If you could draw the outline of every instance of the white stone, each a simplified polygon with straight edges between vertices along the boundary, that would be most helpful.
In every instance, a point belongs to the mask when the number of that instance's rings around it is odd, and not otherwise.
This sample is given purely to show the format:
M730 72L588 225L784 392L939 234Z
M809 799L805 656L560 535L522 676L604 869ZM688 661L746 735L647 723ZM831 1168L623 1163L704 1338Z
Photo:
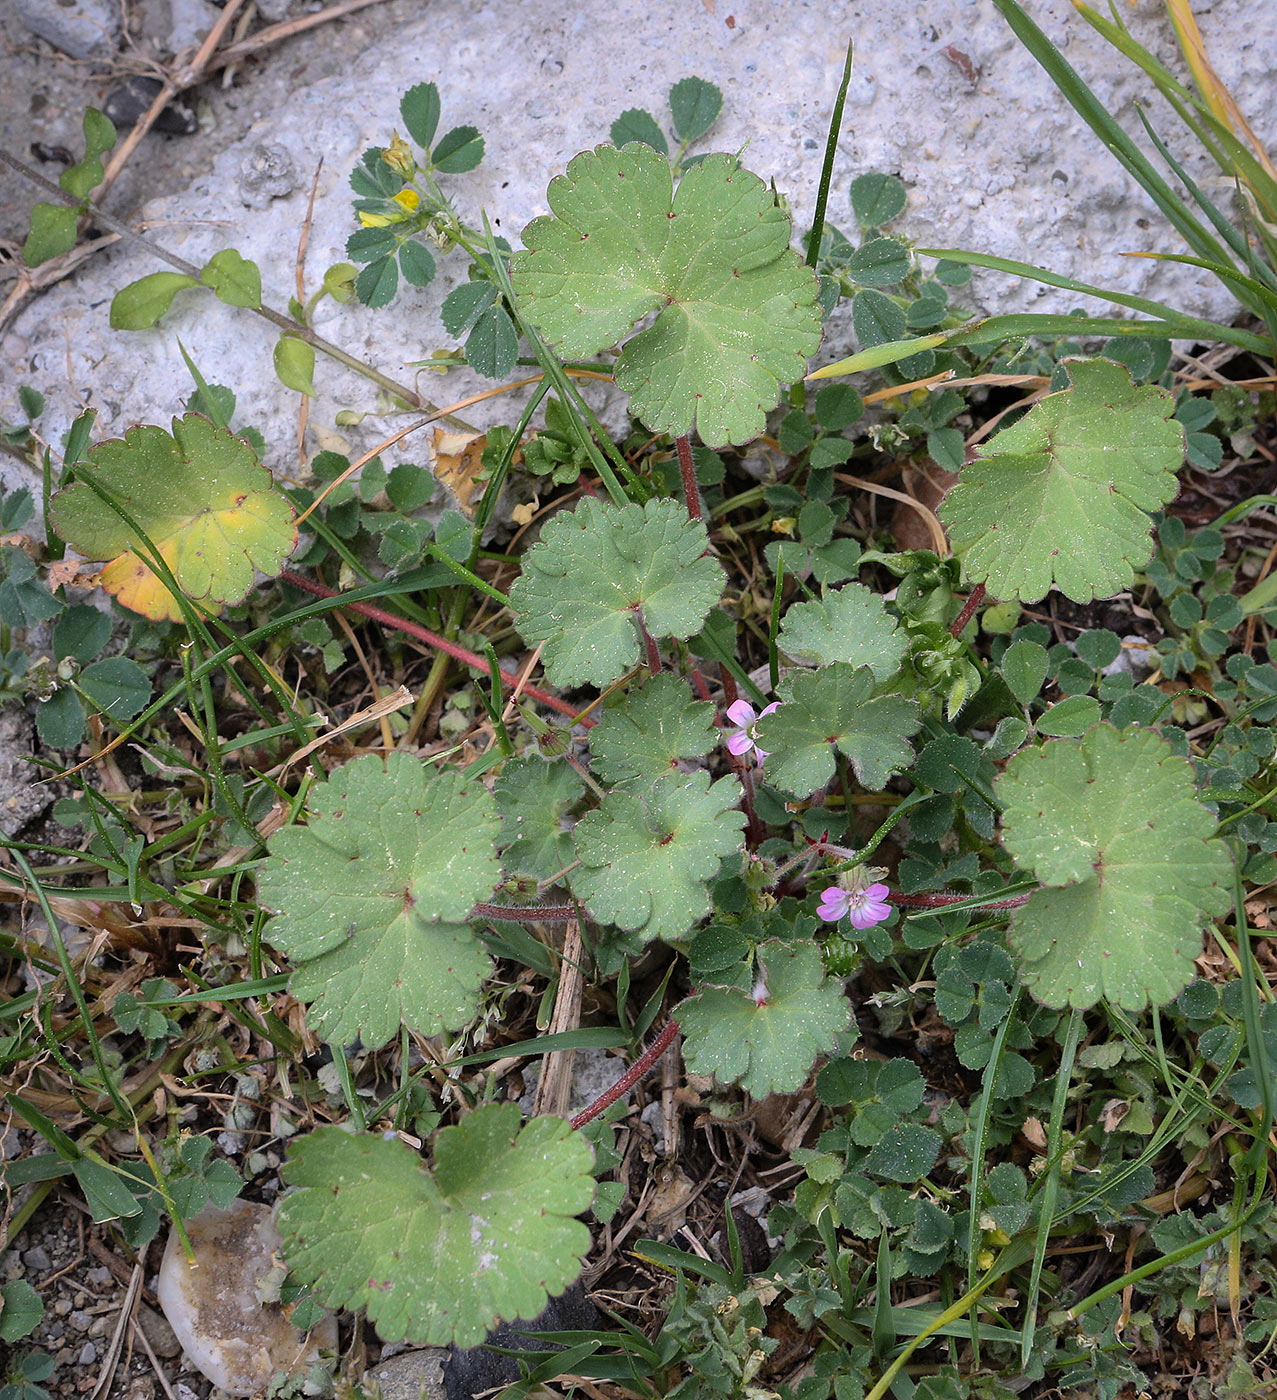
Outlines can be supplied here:
M545 186L576 152L608 139L609 124L625 107L648 107L669 130L666 94L675 80L696 73L724 91L724 113L704 147L735 151L790 199L800 233L810 223L845 35L855 37L857 57L829 207L829 220L855 235L846 191L856 173L897 172L910 189L909 209L895 227L921 244L957 247L1034 262L1065 275L1162 299L1194 314L1226 319L1236 310L1227 290L1195 269L1121 256L1128 249L1183 251L1176 235L1073 112L987 0L857 0L833 10L815 0L713 0L679 7L617 0L601 15L572 1L437 0L319 81L291 89L282 77L247 77L262 118L244 140L221 151L209 173L145 208L155 238L197 265L227 245L260 264L267 301L281 310L294 290L294 262L312 176L323 156L307 256L307 288L313 290L354 229L347 178L360 153L400 129L399 95L424 78L439 82L445 129L469 122L488 142L482 166L445 184L465 218L478 225L482 209L513 243L530 217L546 212ZM0 365L0 417L22 381L50 395L42 430L55 442L85 400L100 411L99 431L113 434L134 421L165 422L194 388L176 343L180 336L206 378L236 390L239 422L263 430L275 471L297 472L297 396L276 382L270 363L277 332L254 316L186 291L154 332L113 333L106 322L112 293L162 265L144 249L122 244L28 307L4 345L15 362ZM321 303L315 322L320 333L405 382L412 362L450 344L438 317L444 295L466 277L466 257L453 252L430 288L404 288L388 311ZM1272 0L1216 0L1198 16L1208 49L1262 139L1277 139ZM1067 0L1029 0L1029 9L1129 131L1139 129L1132 102L1150 92L1148 81L1086 25ZM310 452L343 407L369 414L357 428L343 428L354 454L405 422L379 415L373 385L319 357ZM1084 298L979 271L972 289L954 299L979 311L1068 310ZM239 188L244 162L262 142L283 147L299 174L297 186L262 209L245 210ZM1134 32L1177 71L1183 68L1163 13L1128 14ZM420 389L442 404L491 385L469 373L422 374ZM828 361L854 346L844 303L815 361ZM512 421L519 399L505 396L465 411L477 426ZM1192 141L1156 99L1150 116L1176 152L1192 152ZM425 445L410 438L390 460L426 460ZM135 160L158 159L166 148L149 136Z
M156 1292L164 1314L191 1364L229 1396L247 1396L263 1390L278 1371L301 1376L319 1359L319 1348L335 1349L337 1337L335 1319L329 1317L304 1336L293 1327L278 1304L259 1302L258 1282L271 1271L281 1244L269 1207L239 1199L224 1211L212 1205L184 1224L196 1257L194 1266L188 1264L176 1231L171 1232L162 1262Z

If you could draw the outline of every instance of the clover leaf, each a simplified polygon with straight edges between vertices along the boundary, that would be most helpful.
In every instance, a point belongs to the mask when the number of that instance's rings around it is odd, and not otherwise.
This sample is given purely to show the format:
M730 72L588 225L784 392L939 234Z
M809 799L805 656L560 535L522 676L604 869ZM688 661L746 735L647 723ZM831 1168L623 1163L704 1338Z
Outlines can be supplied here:
M679 760L707 755L716 744L712 703L693 701L686 682L674 675L660 674L627 693L620 703L605 710L589 737L594 770L605 783L618 785L653 779L676 769Z
M587 497L571 512L560 512L545 528L539 541L524 557L522 574L509 593L519 632L529 644L543 643L542 659L549 682L563 688L587 683L604 687L636 664L640 655L640 621L653 638L674 637L683 640L695 634L721 596L724 576L720 565L705 553L709 540L702 522L689 520L684 507L669 499L617 508Z
M795 660L823 665L841 662L856 666L868 666L878 681L884 681L900 667L907 645L907 637L887 611L882 597L857 582L827 593L822 599L795 604L788 609L780 629L779 648Z
M123 507L149 539L187 596L215 607L240 601L252 586L254 568L274 577L297 542L293 508L273 487L271 476L248 444L196 413L173 419L172 434L152 424L130 429L121 440L103 441L89 450L85 462L95 484ZM182 613L167 586L148 564L139 535L82 479L55 493L50 503L50 519L57 533L87 559L108 561L99 581L120 603L154 620L180 620Z
M765 769L769 784L800 797L810 796L832 778L836 767L831 744L849 760L858 780L868 790L880 790L891 776L913 762L913 751L908 741L921 724L917 702L895 695L874 696L875 676L869 667L837 663L811 672L793 673L783 679L779 688L782 703L776 711L759 719L756 729L758 746L767 754Z
M1150 515L1177 494L1176 472L1184 456L1184 429L1172 416L1175 401L1167 391L1155 386L1135 387L1127 368L1105 359L1064 361L1073 385L1044 399L1016 423L998 433L966 468L939 510L969 580L987 583L989 593L1000 600L1039 601L1053 585L1079 604L1116 593L1133 582L1133 569L1149 561L1152 551Z
M506 868L546 880L565 868L572 860L572 835L563 827L563 818L584 792L584 784L575 771L564 762L550 763L535 757L509 760L492 789L502 821L500 844Z
M898 1058L885 1061L859 1060L845 1057L830 1061L818 1074L815 1085L817 1096L829 1107L852 1107L846 1121L848 1140L856 1146L871 1147L903 1118L917 1110L923 1101L927 1084L913 1061Z
M489 1104L437 1134L432 1172L403 1141L371 1134L354 1135L326 1126L293 1142L282 1176L295 1190L281 1201L278 1220L285 1260L298 1278L311 1285L319 1301L332 1308L364 1308L383 1340L466 1347L480 1344L497 1321L537 1317L550 1295L561 1293L577 1276L590 1243L589 1229L573 1217L589 1208L594 1194L591 1145L563 1119L539 1116L522 1127L518 1106Z
M491 961L465 920L474 904L490 896L501 877L493 847L499 824L494 800L479 783L456 772L441 771L396 751L384 758L370 754L343 766L315 791L308 805L309 825L285 827L270 839L270 855L257 874L259 901L276 912L266 937L295 964L288 988L298 999L312 1004L312 1017L326 1039L342 1044L359 1036L369 1047L380 1046L397 1033L402 1022L425 1036L460 1027L473 1015Z
M1013 757L995 787L1004 809L1003 843L1010 853L1045 885L1013 916L1008 939L1023 961L1022 977L1034 996L1050 1007L1089 1007L1102 996L1128 1011L1169 1002L1190 982L1204 920L1229 908L1229 857L1223 844L1211 836L1216 820L1195 797L1191 766L1156 734L1132 727L1121 731L1103 723L1076 742L1058 739Z
M834 1048L838 1033L848 1027L852 1013L839 981L825 977L820 948L815 942L768 940L756 949L758 979L751 988L708 987L683 1003L674 1014L684 1035L684 1053L689 1069L699 1074L712 1074L722 1083L738 1083L756 1099L773 1092L791 1092L801 1088L817 1056Z
M817 278L790 246L791 222L766 183L725 154L711 155L683 174L675 193L669 158L644 143L632 142L619 149L604 145L576 156L546 191L553 215L535 219L522 231L525 250L513 258L512 277L521 308L565 359L588 358L620 341L642 317L657 311L655 322L626 343L615 364L614 382L631 396L631 411L653 431L681 435L695 427L708 447L750 442L764 431L766 413L778 403L780 383L799 380L822 337Z
M705 882L717 874L721 858L739 850L745 817L737 808L742 788L735 777L724 777L711 785L709 774L701 772L663 776L643 791L620 789L607 794L597 809L584 815L575 828L576 849L581 865L571 878L571 887L596 921L614 924L625 932L638 932L644 940L679 938L710 910L710 900Z

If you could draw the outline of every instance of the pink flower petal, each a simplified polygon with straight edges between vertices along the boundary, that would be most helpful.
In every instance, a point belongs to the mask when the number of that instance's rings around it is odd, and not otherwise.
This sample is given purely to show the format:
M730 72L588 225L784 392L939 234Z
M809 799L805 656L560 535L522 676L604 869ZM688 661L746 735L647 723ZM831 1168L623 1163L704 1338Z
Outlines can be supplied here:
M727 740L728 751L734 756L740 757L750 752L754 747L754 742L747 732L742 729L732 733Z
M744 727L754 723L758 714L749 702L742 699L738 699L726 708L726 717L734 724Z

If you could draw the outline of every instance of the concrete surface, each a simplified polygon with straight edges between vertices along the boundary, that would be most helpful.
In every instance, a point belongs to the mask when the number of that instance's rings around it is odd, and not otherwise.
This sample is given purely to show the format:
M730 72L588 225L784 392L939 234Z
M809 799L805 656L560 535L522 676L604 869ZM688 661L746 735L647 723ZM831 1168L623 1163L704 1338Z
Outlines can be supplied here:
M207 160L219 136L148 137L134 162L179 161L194 177L138 209L111 196L113 210L144 214L155 238L196 264L227 245L260 263L268 301L282 308L294 287L294 262L311 180L322 157L306 265L310 290L353 231L347 175L364 147L389 141L403 89L426 78L438 81L444 102L441 128L471 122L488 140L484 164L447 184L464 216L476 223L483 208L512 242L530 217L545 211L544 186L575 152L606 139L610 122L626 107L643 106L665 119L668 87L690 73L714 80L725 92L724 113L705 146L733 150L790 198L800 231L810 219L845 34L856 37L857 56L828 216L854 236L847 192L852 177L869 169L898 173L910 188L910 207L894 228L914 238L1035 261L1062 273L1171 300L1192 313L1228 318L1233 307L1225 291L1200 271L1120 257L1129 248L1176 249L1177 241L1022 49L988 0L854 0L840 12L806 0L710 0L684 7L618 0L604 12L563 0L438 0L427 7L394 0L309 37L310 66L290 67L288 45L242 78L241 117L258 117ZM161 265L145 250L118 246L28 307L0 345L0 415L12 412L16 383L31 382L51 397L46 425L56 433L84 403L99 408L104 433L138 421L166 422L192 387L176 343L180 336L207 378L230 385L239 396L239 419L264 430L275 470L297 472L297 396L278 385L270 368L275 332L253 316L187 292L153 333L112 333L106 316L113 291ZM386 312L322 304L319 332L399 378L448 342L438 319L442 297L465 276L465 256L453 253L429 289L404 289ZM1199 7L1199 21L1217 66L1263 138L1277 139L1277 49L1271 0L1217 0ZM1074 14L1068 0L1032 0L1029 8L1128 128L1147 84ZM380 416L373 386L321 359L307 448L368 446L401 422ZM982 273L964 300L979 310L1068 309L1077 297ZM244 181L262 144L282 148L299 177L289 193L246 209ZM1131 26L1169 62L1178 58L1161 8L1142 3L1130 12ZM459 398L487 382L456 373L422 376L421 390L439 403ZM847 318L838 317L817 360L844 353L852 344ZM508 398L469 411L473 422L512 421ZM1187 150L1169 114L1155 102L1152 113L1179 150ZM334 429L342 408L370 414L356 429ZM425 448L409 445L394 460L424 460Z

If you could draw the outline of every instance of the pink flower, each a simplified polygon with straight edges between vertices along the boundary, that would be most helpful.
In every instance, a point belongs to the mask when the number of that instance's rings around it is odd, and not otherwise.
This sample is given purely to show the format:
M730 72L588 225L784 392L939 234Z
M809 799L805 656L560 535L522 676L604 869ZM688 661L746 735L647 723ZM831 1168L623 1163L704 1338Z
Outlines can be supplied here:
M726 717L738 727L730 733L726 741L728 750L733 756L740 757L753 751L760 763L768 756L766 751L761 750L757 745L754 728L758 720L779 708L779 702L774 702L765 707L760 716L748 701L738 699L726 709Z
M889 889L885 884L877 883L854 893L837 886L828 887L822 893L817 913L821 919L833 923L849 916L853 927L863 930L875 926L887 918L890 912Z

